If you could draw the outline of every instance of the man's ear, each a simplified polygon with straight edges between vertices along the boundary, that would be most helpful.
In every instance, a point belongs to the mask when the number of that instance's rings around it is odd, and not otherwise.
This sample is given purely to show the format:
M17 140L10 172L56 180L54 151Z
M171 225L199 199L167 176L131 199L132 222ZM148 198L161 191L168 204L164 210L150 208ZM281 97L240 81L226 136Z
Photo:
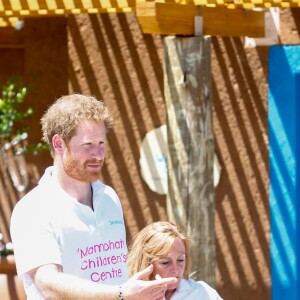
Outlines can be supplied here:
M64 144L65 146L63 139L57 134L55 134L52 139L52 143L54 151L60 153L62 153L64 149Z

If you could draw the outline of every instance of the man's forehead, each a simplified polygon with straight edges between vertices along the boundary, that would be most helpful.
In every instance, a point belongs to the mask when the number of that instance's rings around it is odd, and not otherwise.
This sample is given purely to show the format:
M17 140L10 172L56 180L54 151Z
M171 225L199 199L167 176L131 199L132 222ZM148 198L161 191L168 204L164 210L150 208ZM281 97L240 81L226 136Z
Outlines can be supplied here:
M105 139L106 137L106 129L104 123L88 122L80 122L82 123L78 124L77 129L73 138L78 139L85 139L83 140L90 139Z
M96 132L97 135L97 132L106 133L106 131L105 124L102 122L97 122L88 120L84 120L84 121L79 122L77 128L77 132L83 132L92 134Z

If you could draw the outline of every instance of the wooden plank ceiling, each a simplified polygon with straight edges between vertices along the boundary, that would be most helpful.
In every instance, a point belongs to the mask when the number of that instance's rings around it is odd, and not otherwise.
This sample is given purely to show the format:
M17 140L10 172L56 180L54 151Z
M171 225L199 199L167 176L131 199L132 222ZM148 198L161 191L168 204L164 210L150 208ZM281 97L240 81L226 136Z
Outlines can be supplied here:
M19 20L29 17L57 16L62 15L86 13L90 14L105 13L124 13L135 12L144 33L165 34L193 34L195 16L203 16L204 34L220 34L218 30L216 32L210 28L230 28L222 35L247 35L255 37L260 37L264 35L264 15L263 10L273 7L287 8L292 7L300 7L300 0L148 0L150 1L142 0L0 0L0 26L16 26ZM237 27L241 27L236 34L232 33Z

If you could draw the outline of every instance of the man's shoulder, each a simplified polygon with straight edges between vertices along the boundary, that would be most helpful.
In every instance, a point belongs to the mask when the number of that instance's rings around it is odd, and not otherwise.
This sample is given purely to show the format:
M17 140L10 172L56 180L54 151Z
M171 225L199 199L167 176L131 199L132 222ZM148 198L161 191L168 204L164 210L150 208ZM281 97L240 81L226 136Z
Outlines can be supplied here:
M11 230L13 233L16 229L17 231L21 228L24 227L24 223L28 225L28 224L32 222L38 218L42 218L42 211L48 211L47 206L40 200L44 198L41 195L40 187L36 186L17 202L13 209L11 217Z
M39 208L39 207L44 208L42 207L46 208L47 199L52 196L51 195L51 191L43 184L39 184L33 188L24 195L16 204L12 212L26 210L33 208L36 212Z
M42 191L42 189L40 185L37 185L29 191L18 201L16 206L27 205L36 200Z
M102 194L107 195L114 198L117 197L118 197L116 191L110 186L105 184L99 180L96 181L92 183L93 191L94 193L98 194Z

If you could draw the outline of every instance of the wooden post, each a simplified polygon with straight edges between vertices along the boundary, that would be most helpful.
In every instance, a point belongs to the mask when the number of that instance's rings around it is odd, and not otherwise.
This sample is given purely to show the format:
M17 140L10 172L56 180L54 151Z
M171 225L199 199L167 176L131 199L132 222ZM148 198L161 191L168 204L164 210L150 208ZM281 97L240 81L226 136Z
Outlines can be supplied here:
M181 225L186 231L191 240L191 251L193 279L203 280L215 287L215 263L214 200L213 170L214 142L212 124L211 69L210 46L210 37L169 37L164 38L164 80L165 98L167 109L168 146L168 170L169 174L168 181L167 210L169 220Z

